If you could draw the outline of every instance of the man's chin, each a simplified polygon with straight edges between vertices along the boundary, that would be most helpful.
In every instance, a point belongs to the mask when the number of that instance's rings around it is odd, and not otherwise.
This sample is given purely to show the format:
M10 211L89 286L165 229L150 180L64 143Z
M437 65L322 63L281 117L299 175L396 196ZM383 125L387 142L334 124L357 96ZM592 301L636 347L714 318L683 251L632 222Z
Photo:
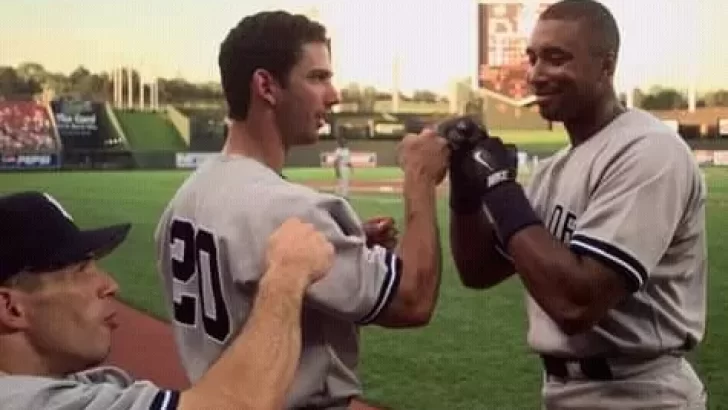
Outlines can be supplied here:
M311 145L315 144L319 142L319 136L316 132L315 134L309 135L303 138L301 144L298 145Z
M298 135L295 139L291 139L286 142L286 149L289 149L293 147L300 146L306 146L313 145L317 143L319 139L318 135L313 136L303 135Z
M558 122L563 121L563 115L557 110L552 109L549 107L539 107L539 113L542 118L548 121L554 122Z

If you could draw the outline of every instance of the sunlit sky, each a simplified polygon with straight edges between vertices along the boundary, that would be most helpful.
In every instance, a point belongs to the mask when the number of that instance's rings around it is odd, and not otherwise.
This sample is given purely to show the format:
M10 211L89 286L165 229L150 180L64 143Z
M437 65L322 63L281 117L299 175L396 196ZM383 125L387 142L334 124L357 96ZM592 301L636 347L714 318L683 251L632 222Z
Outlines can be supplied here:
M123 0L0 0L0 65L16 65L25 61L38 61L50 70L68 73L80 64L95 72L123 64L140 67L142 72L167 77L181 76L192 81L218 81L217 54L220 42L231 28L244 16L261 10L281 8L293 11L308 11L315 7L333 36L333 55L337 83L357 82L385 89L392 87L394 56L398 55L401 62L401 90L406 91L424 88L444 92L451 79L476 75L476 0L300 0ZM728 8L719 6L722 0L603 0L616 16L621 29L623 41L617 83L619 88L659 84L686 88L692 78L696 79L698 89L728 87Z

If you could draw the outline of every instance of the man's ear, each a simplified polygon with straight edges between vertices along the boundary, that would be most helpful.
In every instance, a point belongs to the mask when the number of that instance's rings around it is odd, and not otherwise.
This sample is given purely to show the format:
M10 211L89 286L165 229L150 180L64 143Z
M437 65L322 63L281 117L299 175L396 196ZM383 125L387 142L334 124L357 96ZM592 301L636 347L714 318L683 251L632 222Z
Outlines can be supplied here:
M613 78L615 74L616 70L617 62L617 57L615 53L611 51L606 53L603 62L603 71L608 77Z
M27 299L22 292L4 287L0 287L0 332L23 330L29 326Z
M252 91L263 100L267 102L271 106L275 106L278 101L281 89L280 84L271 73L263 69L257 69L253 74L251 83L252 85Z

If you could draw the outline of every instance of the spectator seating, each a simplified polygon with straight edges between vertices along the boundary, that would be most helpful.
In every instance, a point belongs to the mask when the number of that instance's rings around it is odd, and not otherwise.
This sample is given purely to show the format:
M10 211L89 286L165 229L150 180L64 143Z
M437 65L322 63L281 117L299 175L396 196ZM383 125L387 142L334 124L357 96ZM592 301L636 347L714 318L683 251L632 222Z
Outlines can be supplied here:
M53 134L52 123L45 105L31 101L0 101L0 153L5 154L32 153L49 153L58 151L58 143Z

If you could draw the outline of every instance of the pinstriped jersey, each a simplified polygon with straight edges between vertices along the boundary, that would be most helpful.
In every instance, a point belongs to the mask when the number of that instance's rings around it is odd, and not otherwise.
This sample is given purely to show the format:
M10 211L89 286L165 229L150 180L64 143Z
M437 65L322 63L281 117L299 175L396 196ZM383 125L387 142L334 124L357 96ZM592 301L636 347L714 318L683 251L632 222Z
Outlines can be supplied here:
M672 351L689 350L702 340L705 327L707 258L705 224L706 187L700 170L687 144L673 131L647 112L632 108L618 117L593 137L574 148L566 147L540 164L526 189L529 198L537 213L554 236L569 246L573 252L595 258L622 275L629 287L630 296L609 312L601 322L587 333L566 336L529 295L527 299L529 321L528 342L536 352L573 357L620 354L651 355Z
M380 247L367 248L365 235L359 219L346 200L289 182L257 161L244 157L219 155L209 160L184 182L165 209L156 229L157 263L173 324L174 334L188 376L194 383L213 364L247 320L254 298L256 286L265 269L265 254L268 237L289 217L298 217L313 224L335 247L334 266L327 276L310 287L305 298L302 322L302 356L287 403L288 408L308 406L331 408L346 407L346 399L362 393L357 372L359 326L373 322L386 307L397 290L401 262L395 255Z
M73 409L100 410L177 410L179 402L180 394L176 391L161 389L147 381L135 381L123 370L109 366L103 366L70 375L65 378L57 378L0 374L0 401L3 410L16 410L39 409L50 410Z

